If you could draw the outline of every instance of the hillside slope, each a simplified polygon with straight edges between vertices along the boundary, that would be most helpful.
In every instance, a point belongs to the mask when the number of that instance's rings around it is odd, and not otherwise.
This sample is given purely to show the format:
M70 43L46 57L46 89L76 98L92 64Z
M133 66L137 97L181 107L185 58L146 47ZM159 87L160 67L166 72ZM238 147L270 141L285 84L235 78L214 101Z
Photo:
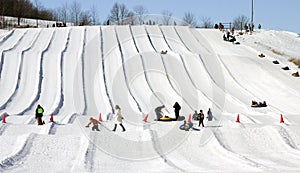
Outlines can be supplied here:
M41 172L46 168L53 172L145 172L212 172L300 171L300 126L300 79L290 75L299 69L287 59L300 57L298 50L300 43L299 36L293 33L276 31L258 31L251 35L237 36L238 45L223 41L223 33L218 30L199 29L177 26L95 26L91 27L76 27L14 30L0 35L0 115L7 114L6 123L0 124L0 170L10 172ZM198 127L198 122L193 120L194 126L200 130L183 131L178 128L184 121L160 122L155 120L156 116L154 110L157 106L165 105L164 114L174 118L173 105L176 101L181 105L180 115L186 118L195 111L212 109L214 121L204 121L205 127ZM118 127L116 132L111 132L115 122L111 119L116 104L121 106L126 132L122 133ZM85 127L90 116L98 118L100 114L103 121L99 133ZM45 108L44 118L46 125L36 126L34 114L38 103ZM252 100L267 102L267 107L253 109L250 105ZM54 114L54 123L48 122L50 114ZM286 123L279 123L281 113ZM149 117L146 124L143 120L147 113ZM235 122L238 113L241 123ZM261 53L266 54L264 58L257 57ZM280 64L272 64L273 60L278 60ZM284 66L289 66L290 70L282 70ZM166 54L160 53L167 50Z

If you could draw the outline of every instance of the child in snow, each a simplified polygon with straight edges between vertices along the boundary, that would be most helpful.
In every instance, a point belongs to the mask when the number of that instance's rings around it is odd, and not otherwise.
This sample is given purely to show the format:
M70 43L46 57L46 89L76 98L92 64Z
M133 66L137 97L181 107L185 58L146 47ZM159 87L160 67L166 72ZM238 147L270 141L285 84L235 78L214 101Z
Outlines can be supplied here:
M117 123L118 124L122 127L123 132L125 132L125 129L123 125L122 124L123 116L122 118L121 112L121 108L117 105L115 106L116 112L116 113L114 117L115 125L113 130L111 131L115 131L117 127Z
M100 131L98 125L99 123L100 125L100 122L92 117L90 117L90 121L86 127L88 128L90 124L93 124L92 130L94 131L95 130Z
M35 119L37 119L37 121L38 125L42 125L46 123L43 121L42 120L44 110L39 104L36 109Z

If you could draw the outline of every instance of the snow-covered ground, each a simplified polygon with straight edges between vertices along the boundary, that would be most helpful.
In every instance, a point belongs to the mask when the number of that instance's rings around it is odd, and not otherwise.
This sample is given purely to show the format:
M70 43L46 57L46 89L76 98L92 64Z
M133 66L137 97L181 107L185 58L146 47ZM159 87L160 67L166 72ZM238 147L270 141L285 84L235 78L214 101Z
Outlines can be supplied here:
M6 123L0 124L0 172L164 172L300 172L300 79L290 75L298 70L296 66L288 61L289 57L299 58L300 35L287 32L262 30L249 35L237 36L238 45L223 41L223 33L218 30L200 29L178 26L94 26L92 27L78 27L31 29L19 29L8 31L0 31L0 120L7 112ZM193 121L195 127L201 130L182 131L178 128L184 121L161 122L155 121L154 109L158 106L165 104L164 114L174 118L173 105L177 100L181 106L180 115L186 118L195 111L212 109L214 121L204 121L205 127L198 127L198 122ZM112 132L114 122L111 118L116 104L120 105L124 119L125 133L118 127L116 132ZM85 127L91 115L98 119L100 114L103 120L99 133ZM38 103L45 108L44 118L46 124L38 127L35 121L35 110ZM268 106L264 108L254 108L250 106L252 100L266 101ZM50 114L54 114L54 123L49 122ZM281 113L286 123L279 123ZM288 66L291 70L285 71L280 68ZM261 53L266 54L264 58L257 57ZM142 121L148 113L148 122ZM238 114L241 123L235 123ZM272 64L273 60L278 60L280 64ZM167 50L167 54L160 54L162 50Z

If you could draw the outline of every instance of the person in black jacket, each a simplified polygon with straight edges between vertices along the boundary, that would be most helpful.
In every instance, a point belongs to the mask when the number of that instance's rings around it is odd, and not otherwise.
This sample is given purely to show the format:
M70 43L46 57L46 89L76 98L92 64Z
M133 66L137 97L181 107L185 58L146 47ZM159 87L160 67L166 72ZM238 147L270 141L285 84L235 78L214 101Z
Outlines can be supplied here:
M39 104L36 109L36 113L35 117L37 120L38 125L43 125L44 123L44 121L42 121L43 114L44 112L44 110Z
M178 120L179 116L179 112L181 108L181 107L178 102L175 102L175 104L173 106L175 114L175 120Z
M202 123L202 127L204 127L204 122L203 124L204 119L204 115L202 110L200 110L200 114L199 112L197 119L199 120L199 125L198 125L199 127Z

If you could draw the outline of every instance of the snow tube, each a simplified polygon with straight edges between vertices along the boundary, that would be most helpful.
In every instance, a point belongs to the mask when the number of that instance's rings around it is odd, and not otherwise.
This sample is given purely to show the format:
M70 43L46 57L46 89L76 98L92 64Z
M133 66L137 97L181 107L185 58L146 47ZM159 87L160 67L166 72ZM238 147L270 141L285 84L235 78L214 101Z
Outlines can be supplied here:
M259 107L259 105L257 104L252 104L251 107Z
M163 117L158 120L159 121L172 121L173 119L169 117Z

